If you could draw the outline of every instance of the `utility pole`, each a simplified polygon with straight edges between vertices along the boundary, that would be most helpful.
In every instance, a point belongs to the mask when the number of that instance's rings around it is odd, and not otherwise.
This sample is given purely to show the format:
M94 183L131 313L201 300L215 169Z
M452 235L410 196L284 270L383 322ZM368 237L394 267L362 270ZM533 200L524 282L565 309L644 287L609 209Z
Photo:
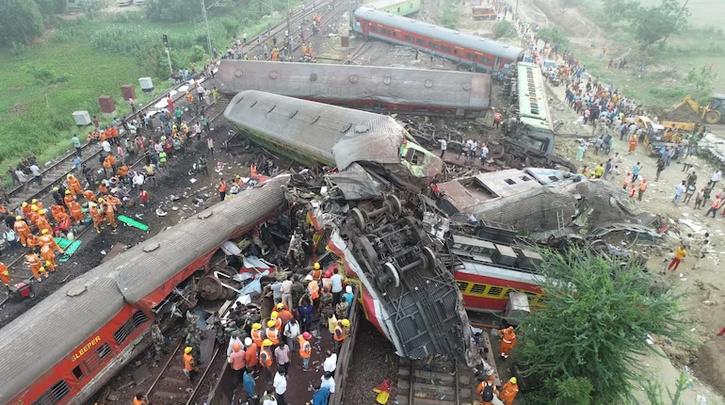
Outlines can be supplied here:
M207 15L207 10L205 4L205 0L201 0L202 12L205 23L206 29L206 33L209 53L212 59L214 59L215 55L214 56L212 45L209 26Z
M173 69L171 60L170 56L169 45L168 35L164 33L163 35L162 33L162 42L164 46L170 73L170 76L173 76Z

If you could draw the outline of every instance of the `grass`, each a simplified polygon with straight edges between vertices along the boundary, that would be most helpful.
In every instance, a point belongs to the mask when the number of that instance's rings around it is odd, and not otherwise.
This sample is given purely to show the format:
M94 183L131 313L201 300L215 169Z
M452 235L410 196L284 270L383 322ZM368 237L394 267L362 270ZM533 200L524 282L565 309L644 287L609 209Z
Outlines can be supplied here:
M581 46L575 47L574 52L586 65L590 72L605 82L614 84L627 95L633 97L646 106L656 111L666 110L681 100L683 96L694 92L692 86L685 82L684 78L690 69L711 66L718 75L713 84L714 93L725 91L725 36L723 32L723 20L708 18L716 6L725 13L725 2L714 0L689 1L692 16L687 30L671 37L663 48L651 50L648 55L640 50L630 34L621 28L603 28L609 40L619 45L614 49L610 49L605 59L601 54L601 47L593 48ZM586 0L586 7L581 7L594 22L601 18L601 11L597 8L602 3L592 0ZM607 69L608 59L626 54L629 62L627 70ZM641 62L648 66L643 75L639 75L638 68ZM651 2L655 0L646 0L642 3Z
M171 54L176 66L201 68L208 57L205 53L200 60L193 62L195 48L207 49L205 33L200 22L172 23L154 23L147 21L138 13L131 12L126 15L107 16L97 20L80 19L74 22L69 22L46 34L43 39L17 53L0 51L0 88L6 90L0 98L0 174L5 175L7 169L32 152L43 162L53 159L71 148L69 140L73 132L85 136L87 129L75 128L71 113L77 110L87 110L93 115L99 112L97 98L101 95L111 95L116 103L118 116L129 112L130 108L121 98L120 85L134 84L139 105L149 101L170 86L163 75L168 73L165 57L160 67L150 62L143 50L129 49L103 49L103 45L118 43L134 43L159 47L162 33L168 33L171 44ZM239 21L232 24L233 16L211 16L210 27L214 46L223 53L236 33L245 32L250 38L279 21L282 17L265 17L245 26L241 30ZM45 71L52 77L64 77L65 81L46 86L32 74L33 69ZM139 90L138 77L150 76L154 79L155 91L147 95ZM123 32L124 38L112 38L102 44L94 43L91 39ZM4 175L6 184L9 178ZM198 59L200 50L196 49Z

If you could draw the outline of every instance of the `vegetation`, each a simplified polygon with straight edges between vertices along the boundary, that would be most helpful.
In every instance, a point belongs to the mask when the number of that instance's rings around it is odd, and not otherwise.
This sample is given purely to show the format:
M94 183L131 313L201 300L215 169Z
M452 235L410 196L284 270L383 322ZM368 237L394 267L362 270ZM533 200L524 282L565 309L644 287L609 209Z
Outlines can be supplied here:
M542 40L551 45L556 49L566 49L570 44L569 40L559 28L554 26L548 26L540 29L537 33L538 37Z
M635 39L643 49L656 45L662 45L672 35L681 31L687 24L689 13L686 2L682 5L679 0L660 0L660 4L649 6L642 6L639 1L629 0L602 0L605 19L611 23L624 23L633 34Z
M707 104L709 101L713 93L714 83L717 77L717 73L713 70L711 66L703 66L699 68L692 68L685 77L685 82L695 89L692 92L692 96L702 104Z
M0 48L10 48L14 49L21 45L29 43L34 38L40 35L43 30L43 17L37 3L32 0L0 0Z
M495 39L512 36L515 34L515 28L509 21L503 20L502 21L496 22L493 28L493 35Z
M69 149L69 139L74 130L81 136L87 131L74 127L71 112L78 110L87 110L92 114L98 114L97 96L105 94L114 96L118 114L126 114L129 110L128 105L120 100L120 85L135 84L139 77L149 76L154 79L156 91L148 94L137 91L137 101L144 104L169 86L165 81L169 76L166 54L161 41L162 34L168 34L171 48L170 53L174 70L182 67L200 69L209 57L206 44L206 33L198 11L195 20L184 22L149 22L143 12L126 9L122 14L109 14L99 11L92 19L88 14L73 20L57 20L54 30L46 33L41 41L36 41L31 45L19 45L12 49L0 50L0 88L6 90L0 100L0 174L4 174L7 168L31 152L36 154L41 162L49 160ZM252 10L220 7L210 9L209 19L213 44L224 50L234 37L245 31L250 38L278 21L281 17L264 16L259 10L269 14L268 2L262 7L257 7L258 0L252 0ZM274 5L283 11L288 3L277 0ZM0 32L6 15L0 11ZM0 7L8 3L4 0L0 0ZM45 4L54 4L51 0L47 0Z
M440 24L445 27L452 29L456 29L459 23L460 15L460 11L459 6L457 2L444 2L442 9L442 13L440 19Z
M687 374L681 373L676 383L674 394L668 387L666 390L668 397L666 401L663 396L661 384L648 379L644 380L642 384L642 388L646 394L647 398L651 405L685 405L682 400L682 394L686 389L690 382Z
M679 319L678 298L669 291L654 287L653 278L638 265L613 261L584 250L575 249L565 254L544 251L545 259L541 267L545 279L543 287L545 300L543 308L530 314L520 326L523 360L530 367L528 372L546 382L533 403L548 404L579 404L624 403L630 396L633 381L637 381L636 356L649 348L645 340L648 334L663 336L675 339L683 335L683 324Z

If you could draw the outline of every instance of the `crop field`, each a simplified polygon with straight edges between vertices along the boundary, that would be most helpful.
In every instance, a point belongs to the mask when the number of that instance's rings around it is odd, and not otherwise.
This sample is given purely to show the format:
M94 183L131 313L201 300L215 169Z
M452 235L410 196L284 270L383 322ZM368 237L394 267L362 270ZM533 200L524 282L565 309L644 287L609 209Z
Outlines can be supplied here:
M139 105L151 99L170 86L167 80L168 67L161 43L161 34L168 33L174 69L182 67L201 69L208 58L205 32L200 21L180 23L150 23L138 11L91 20L83 18L68 22L48 32L33 44L17 52L0 51L0 87L4 90L0 102L0 175L5 175L8 167L30 153L36 154L41 162L46 162L69 149L71 133L86 134L88 129L74 127L72 111L87 110L93 115L99 111L97 100L100 95L113 96L119 115L131 110L121 97L120 85L134 84ZM251 38L282 17L267 16L246 25L230 16L216 16L209 18L213 44L221 52L225 51L233 38L244 31ZM156 90L150 94L142 93L138 85L138 77L152 76ZM3 176L4 183L10 180Z

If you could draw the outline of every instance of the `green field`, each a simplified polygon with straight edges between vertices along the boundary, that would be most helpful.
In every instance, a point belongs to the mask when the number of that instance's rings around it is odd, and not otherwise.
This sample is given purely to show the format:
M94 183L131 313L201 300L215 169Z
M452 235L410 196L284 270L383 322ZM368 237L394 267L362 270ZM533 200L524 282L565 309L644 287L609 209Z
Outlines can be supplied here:
M601 56L601 48L581 45L573 47L575 54L584 62L591 73L608 83L613 83L627 95L635 98L646 106L660 112L679 102L683 96L693 93L694 88L685 81L685 76L692 68L711 67L717 76L713 83L713 92L725 92L725 21L721 17L725 11L725 1L717 0L690 1L689 6L692 15L689 20L689 27L683 32L671 37L663 48L651 50L647 53L641 51L631 35L624 30L610 27L602 30L607 33L607 39L616 45L609 47L607 57ZM609 69L607 65L609 58L625 55L629 61L628 68L623 70ZM580 8L595 21L601 12L596 8L602 3L592 0L585 0L586 7ZM646 67L643 72L639 73L639 67L642 62ZM646 0L642 3L658 3L660 0Z
M150 23L140 12L129 12L90 20L82 17L65 23L47 32L45 36L19 52L0 51L0 87L4 90L0 102L0 174L8 181L6 169L30 153L35 153L41 162L47 161L70 149L69 139L73 131L85 136L87 130L75 128L71 113L76 110L87 110L93 115L99 111L97 100L99 95L111 95L116 103L118 115L128 112L130 108L121 98L120 85L134 84L139 104L147 101L170 86L167 80L168 68L160 43L162 33L168 33L170 40L172 57L175 67L202 68L208 58L205 32L200 21L177 23ZM243 32L252 37L281 19L278 13L276 17L266 16L244 25L233 16L211 16L210 25L214 47L224 52L233 38ZM156 90L153 94L143 94L138 86L138 77L152 76Z

